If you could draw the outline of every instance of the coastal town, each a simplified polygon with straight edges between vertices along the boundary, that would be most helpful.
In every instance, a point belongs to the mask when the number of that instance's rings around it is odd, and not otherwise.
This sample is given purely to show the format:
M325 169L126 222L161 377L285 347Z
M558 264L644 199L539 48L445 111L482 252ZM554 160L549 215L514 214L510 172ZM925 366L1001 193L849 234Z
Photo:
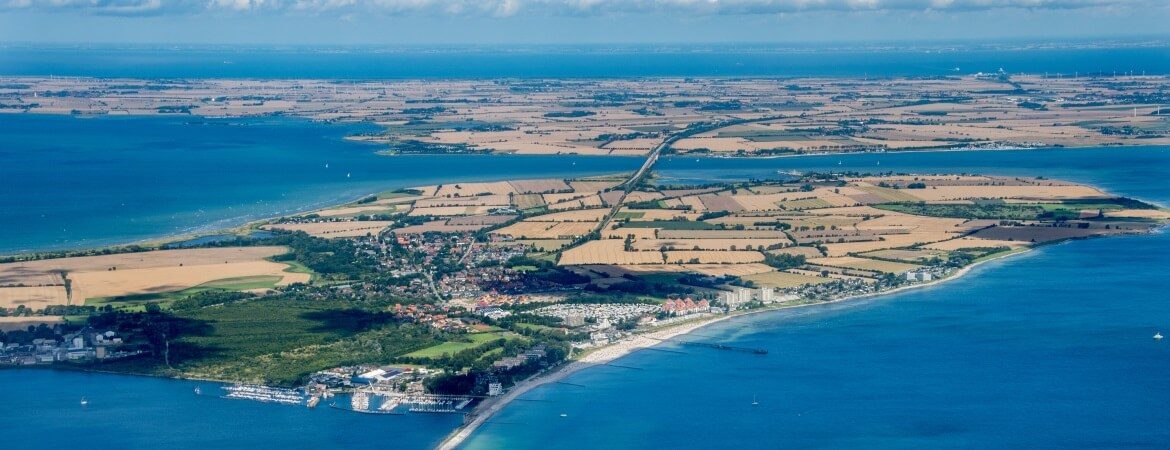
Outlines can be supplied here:
M840 301L955 279L975 264L1062 240L1150 232L1170 218L1162 207L1116 196L1089 186L1041 178L935 174L777 173L775 180L687 185L662 184L641 170L633 175L430 185L374 194L349 204L254 223L230 240L168 245L167 249L138 248L12 258L0 265L5 332L0 335L0 365L61 367L227 381L196 394L373 414L464 413L471 428L499 405L538 382L662 343L762 354L766 351L681 336L696 327L748 313Z

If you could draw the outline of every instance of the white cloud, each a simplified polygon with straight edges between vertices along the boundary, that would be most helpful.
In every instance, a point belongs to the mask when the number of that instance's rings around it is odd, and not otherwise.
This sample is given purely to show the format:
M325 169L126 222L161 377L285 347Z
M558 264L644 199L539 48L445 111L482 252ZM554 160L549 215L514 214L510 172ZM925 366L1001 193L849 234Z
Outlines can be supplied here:
M0 2L0 10L80 11L85 13L123 15L188 14L208 12L247 13L295 13L349 15L354 14L372 14L404 15L417 14L506 17L520 15L560 16L565 15L651 14L726 15L758 15L826 11L971 11L1013 8L1033 9L1136 8L1165 8L1166 0L7 0Z

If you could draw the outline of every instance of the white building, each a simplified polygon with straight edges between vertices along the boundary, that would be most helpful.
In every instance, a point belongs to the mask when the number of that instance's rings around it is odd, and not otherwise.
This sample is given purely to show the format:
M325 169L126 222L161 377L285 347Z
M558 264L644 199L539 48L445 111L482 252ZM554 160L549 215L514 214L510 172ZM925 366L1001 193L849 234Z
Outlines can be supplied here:
M916 281L923 282L933 281L933 276L930 272L924 271L909 271L904 274L906 280L912 282Z
M762 303L767 304L773 303L775 301L774 294L775 292L773 288L767 287L763 287L758 290L758 298Z
M721 295L721 300L730 309L736 309L752 300L752 294L754 290L742 287L735 287L729 292L723 292Z
M494 382L490 383L489 382L487 396L498 396L502 394L502 384L498 382Z

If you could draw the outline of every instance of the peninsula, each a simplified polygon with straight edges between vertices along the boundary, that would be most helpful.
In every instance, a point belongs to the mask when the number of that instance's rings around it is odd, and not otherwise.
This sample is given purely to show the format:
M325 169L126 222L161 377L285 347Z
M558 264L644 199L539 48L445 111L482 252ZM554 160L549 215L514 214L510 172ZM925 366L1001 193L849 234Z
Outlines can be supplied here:
M0 365L33 365L251 383L299 389L235 387L228 396L313 406L325 400L338 407L367 413L446 412L467 414L467 424L444 445L454 445L495 411L530 388L593 364L605 364L635 349L673 339L697 327L738 314L826 303L920 286L958 277L974 264L1061 240L1150 232L1170 218L1170 211L1138 200L1114 196L1090 186L1040 178L940 174L784 173L771 180L693 185L662 185L648 169L631 175L430 185L377 194L346 205L255 223L234 239L180 241L153 248L145 246L10 257L0 266L0 301L7 330Z

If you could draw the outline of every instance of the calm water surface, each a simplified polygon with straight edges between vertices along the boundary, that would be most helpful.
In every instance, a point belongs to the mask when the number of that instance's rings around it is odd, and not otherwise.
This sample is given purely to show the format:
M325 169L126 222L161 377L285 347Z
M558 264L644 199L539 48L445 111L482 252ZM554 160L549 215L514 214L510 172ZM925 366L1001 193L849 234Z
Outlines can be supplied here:
M501 50L489 48L453 50L350 48L324 49L163 48L69 47L0 47L0 75L53 75L144 78L314 78L349 79L458 78L599 78L667 76L678 77L716 76L794 77L803 76L854 77L935 76L993 72L1001 68L1012 73L1101 73L1170 74L1170 47L1051 49L982 49L970 48L853 50L816 48L790 49L725 47L699 48L626 48L584 47L559 49L535 48L524 51Z
M169 449L256 449L263 448L308 449L376 447L385 448L425 448L433 446L449 431L460 423L460 418L452 415L418 414L392 417L356 414L327 408L324 403L316 409L216 398L209 395L218 390L214 384L152 378L39 370L0 370L0 419L4 449L50 448ZM193 388L202 386L204 396L194 396ZM80 406L81 397L87 397L88 406Z
M375 154L380 147L342 140L344 136L370 129L366 126L331 125L292 119L215 120L186 117L80 118L38 115L7 115L0 117L0 212L0 254L128 243L150 238L229 227L253 220L344 202L383 190L446 182L592 175L629 171L641 164L637 159L573 156L518 156L432 155L388 157Z

